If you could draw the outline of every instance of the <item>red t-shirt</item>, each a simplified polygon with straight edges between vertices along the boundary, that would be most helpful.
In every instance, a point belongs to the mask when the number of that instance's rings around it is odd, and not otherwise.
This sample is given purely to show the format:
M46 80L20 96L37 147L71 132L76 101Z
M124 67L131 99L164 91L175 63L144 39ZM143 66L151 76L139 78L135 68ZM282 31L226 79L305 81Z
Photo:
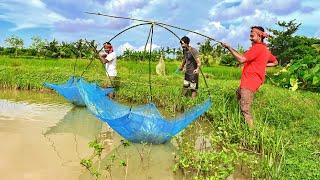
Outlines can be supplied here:
M261 43L256 43L252 45L252 46L246 53L245 51L244 58L245 56L246 60L244 63L244 67L242 71L242 74L240 84L240 88L243 88L248 89L254 92L257 91L264 81L265 79L266 70L266 66L268 62L272 62L273 63L277 61L276 59L267 48L265 44Z

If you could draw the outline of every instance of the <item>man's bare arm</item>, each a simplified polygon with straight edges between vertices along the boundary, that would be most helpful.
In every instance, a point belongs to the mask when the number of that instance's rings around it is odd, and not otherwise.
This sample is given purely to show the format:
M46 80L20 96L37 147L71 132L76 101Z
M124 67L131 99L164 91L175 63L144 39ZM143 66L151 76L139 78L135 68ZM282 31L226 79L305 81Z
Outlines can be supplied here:
M196 74L198 74L200 70L201 62L199 57L196 58L197 67L194 71L193 73Z
M197 57L196 60L197 65L197 69L199 69L201 66L201 62L199 57Z
M179 68L180 71L183 70L184 67L186 62L184 58L183 61Z
M99 61L100 59L101 63L106 64L107 62L106 58L105 60L106 56L103 54L99 54Z
M238 61L241 63L242 63L246 62L246 58L241 54L234 49L228 45L224 43L221 43L221 45L229 50L230 52L237 60Z
M276 61L272 63L267 63L267 67L271 67L276 66L278 65L278 61Z

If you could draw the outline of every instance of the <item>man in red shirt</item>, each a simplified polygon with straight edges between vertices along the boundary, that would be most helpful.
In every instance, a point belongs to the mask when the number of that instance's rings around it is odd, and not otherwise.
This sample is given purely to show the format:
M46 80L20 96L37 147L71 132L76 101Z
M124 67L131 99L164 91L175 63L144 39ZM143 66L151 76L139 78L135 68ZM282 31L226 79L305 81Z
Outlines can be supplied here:
M237 97L240 103L240 108L243 115L249 127L253 127L253 119L250 110L253 99L255 93L263 83L265 79L266 67L276 66L278 64L277 60L271 53L263 42L264 38L268 37L267 33L266 33L262 27L258 26L251 27L250 40L252 44L251 48L242 55L225 43L221 43L224 47L228 49L231 53L239 62L244 64L241 77L240 86L237 91Z

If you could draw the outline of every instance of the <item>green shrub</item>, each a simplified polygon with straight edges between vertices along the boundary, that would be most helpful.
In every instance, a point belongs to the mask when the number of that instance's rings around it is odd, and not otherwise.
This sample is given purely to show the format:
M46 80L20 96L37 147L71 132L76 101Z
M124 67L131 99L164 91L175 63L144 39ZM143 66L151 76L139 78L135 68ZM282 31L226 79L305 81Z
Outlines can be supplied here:
M293 90L299 89L303 89L320 92L320 56L314 56L308 55L300 59L296 60L289 64L283 69L274 75L274 77L279 86L290 88Z

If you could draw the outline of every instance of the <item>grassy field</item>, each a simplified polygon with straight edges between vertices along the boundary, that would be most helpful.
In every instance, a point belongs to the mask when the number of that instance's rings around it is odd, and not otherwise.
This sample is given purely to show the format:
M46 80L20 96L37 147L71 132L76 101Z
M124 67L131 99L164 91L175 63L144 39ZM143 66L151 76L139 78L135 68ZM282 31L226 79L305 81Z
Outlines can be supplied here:
M210 96L213 101L213 106L208 112L172 141L178 145L176 164L173 170L183 170L186 176L201 179L209 177L224 178L233 173L237 176L248 178L295 179L320 179L320 94L302 91L294 92L273 86L270 81L266 82L256 95L252 110L255 120L256 128L248 129L239 111L238 105L235 99L235 91L238 86L241 72L240 68L218 66L202 68L210 88L206 88L202 77L200 82L199 97L194 101L180 96L183 75L175 72L178 66L178 62L166 62L166 76L156 76L155 71L156 63L152 63L151 90L153 102L159 107L166 116L172 117L204 100ZM80 75L90 60L78 60L76 73L73 72L74 59L58 59L49 60L27 59L16 59L0 57L0 87L7 88L23 89L44 91L43 82L63 83L72 75ZM124 103L137 104L148 102L150 95L148 80L148 62L120 61L117 66L121 80L121 87L117 94L117 100ZM87 80L104 84L106 77L101 64L96 59L84 75ZM200 137L202 137L202 146L198 147ZM269 69L269 74L273 73L275 69Z

